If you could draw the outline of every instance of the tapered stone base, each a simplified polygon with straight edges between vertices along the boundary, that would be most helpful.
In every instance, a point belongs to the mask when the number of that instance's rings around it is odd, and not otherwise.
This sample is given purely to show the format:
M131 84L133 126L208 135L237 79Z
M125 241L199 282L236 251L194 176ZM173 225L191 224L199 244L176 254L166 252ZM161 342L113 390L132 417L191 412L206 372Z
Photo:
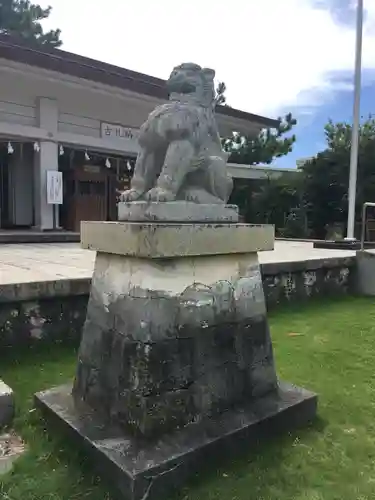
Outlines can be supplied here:
M189 476L199 471L211 458L230 457L242 450L250 450L252 445L262 439L271 437L278 433L288 431L307 424L316 416L317 398L315 394L287 384L281 384L278 390L237 409L227 411L215 416L174 431L155 441L143 441L135 438L120 427L108 425L95 414L91 408L74 404L71 385L60 387L37 394L36 403L53 426L60 423L73 439L74 446L81 446L90 456L97 470L110 486L115 488L123 500L158 500L166 498L170 490L181 487Z
M86 320L83 330L74 385L55 389L37 395L37 401L49 417L54 417L72 431L75 445L79 441L94 452L94 463L127 500L164 499L169 487L182 485L189 474L196 471L212 457L230 455L241 446L249 447L252 442L275 431L292 429L311 420L316 413L316 396L300 389L278 384L257 251L273 248L273 227L237 224L143 224L122 223L83 223L82 242L85 248L97 249L97 253Z
M135 435L152 438L208 416L228 409L249 399L259 397L276 389L277 381L257 253L177 257L166 259L139 258L98 252L96 260L86 320L83 330L73 394L77 402L82 401L99 411L107 418L121 424ZM238 226L233 225L231 237L236 238ZM194 228L193 234L206 229L204 225ZM170 227L171 237L178 238Z

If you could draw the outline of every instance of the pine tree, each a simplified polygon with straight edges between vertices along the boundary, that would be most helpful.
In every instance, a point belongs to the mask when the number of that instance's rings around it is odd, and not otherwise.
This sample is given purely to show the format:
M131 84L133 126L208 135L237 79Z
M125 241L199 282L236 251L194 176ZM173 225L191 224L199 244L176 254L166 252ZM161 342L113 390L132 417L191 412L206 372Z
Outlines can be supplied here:
M31 3L29 0L0 0L0 34L16 35L28 41L33 41L45 46L58 47L62 45L60 38L61 32L59 29L44 32L40 21L48 18L53 8L49 7L43 9L40 5Z
M295 134L289 135L289 133L297 123L296 119L289 113L283 118L279 117L279 124L277 128L273 129L264 129L255 137L244 137L238 134L235 135L231 138L223 140L223 147L230 155L229 162L251 165L258 164L270 164L276 158L284 156L291 152L296 139Z
M215 106L218 105L226 105L226 98L225 94L226 90L226 86L224 82L219 82L217 86L216 91Z

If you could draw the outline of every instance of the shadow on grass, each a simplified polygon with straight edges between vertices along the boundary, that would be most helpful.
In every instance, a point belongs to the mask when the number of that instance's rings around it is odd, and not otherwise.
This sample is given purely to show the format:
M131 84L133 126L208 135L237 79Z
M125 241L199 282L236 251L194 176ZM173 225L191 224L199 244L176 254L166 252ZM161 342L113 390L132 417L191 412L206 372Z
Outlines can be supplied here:
M217 457L211 461L192 477L188 481L185 487L181 491L176 491L171 495L170 500L180 500L223 499L251 498L258 499L269 499L271 492L269 488L272 484L272 478L279 477L284 473L283 465L295 443L305 439L310 435L321 432L325 425L324 421L318 419L303 429L297 429L292 432L272 436L252 446L251 450L244 447L236 452L235 458L231 460L228 456ZM292 489L288 487L289 498L299 498L302 488L300 484L294 484ZM262 492L260 496L254 492Z

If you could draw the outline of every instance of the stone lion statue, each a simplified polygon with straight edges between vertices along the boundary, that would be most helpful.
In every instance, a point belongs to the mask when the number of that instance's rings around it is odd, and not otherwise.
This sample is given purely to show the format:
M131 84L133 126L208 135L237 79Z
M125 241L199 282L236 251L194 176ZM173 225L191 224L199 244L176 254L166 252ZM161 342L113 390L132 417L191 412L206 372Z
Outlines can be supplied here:
M120 194L120 201L129 201L144 200L165 202L179 200L191 201L197 203L226 203L234 185L226 169L227 155L222 149L214 112L215 105L214 70L204 68L192 63L185 63L174 68L167 82L167 87L170 95L168 103L158 106L150 115L140 129L139 138L140 149L136 162L130 189Z

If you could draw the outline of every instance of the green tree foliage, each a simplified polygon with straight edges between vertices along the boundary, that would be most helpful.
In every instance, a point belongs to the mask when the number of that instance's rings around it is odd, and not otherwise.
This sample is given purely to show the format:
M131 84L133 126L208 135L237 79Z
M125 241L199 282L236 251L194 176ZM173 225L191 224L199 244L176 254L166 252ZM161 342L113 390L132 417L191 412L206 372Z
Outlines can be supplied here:
M260 164L269 164L275 159L286 155L291 152L296 139L294 134L289 134L297 122L290 112L283 118L280 117L278 127L274 129L264 129L255 137L245 137L235 133L232 138L223 140L223 148L230 154L229 161L234 163L251 165Z
M289 172L278 177L274 177L270 176L265 179L247 180L235 179L235 187L230 202L238 205L241 210L241 214L246 222L257 223L267 223L274 224L276 229L277 234L286 236L287 226L291 224L295 229L293 236L298 237L306 236L304 228L297 227L299 222L300 214L296 215L302 205L302 178L298 171L294 174Z
M248 165L269 164L276 158L286 155L291 152L296 139L295 134L289 134L297 122L289 112L284 118L280 117L278 125L275 129L264 129L255 137L245 137L235 132L231 138L223 138L222 142L223 148L229 155L229 162ZM274 180L263 183L235 179L231 202L239 206L242 217L248 222L265 222L270 216L270 208L265 207L263 201L267 199L267 193L273 196L272 189L279 190L284 202L278 207L284 206L285 193L281 181L274 186ZM216 104L222 104L226 103L225 93L226 87L224 83L219 83L216 92ZM284 219L281 213L282 208L277 208L278 220Z
M327 148L301 167L303 178L304 203L309 221L315 236L321 238L325 237L326 226L338 223L345 225L347 220L349 171L352 127L349 123L342 122L336 123L329 121L325 127L325 135ZM362 206L365 201L375 201L375 119L371 115L360 125L356 207L357 220L359 220Z
M256 219L274 224L277 228L282 229L285 225L286 219L290 214L292 210L298 208L301 204L300 180L297 173L293 174L288 173L276 178L270 177L259 185L260 189L254 193L253 201L256 211Z
M31 3L29 0L0 0L0 34L14 34L28 41L33 41L45 46L58 47L62 45L60 38L61 32L59 29L44 32L41 23L44 19L48 18L53 8L49 7L43 9L40 5Z
M251 165L260 164L269 164L275 159L286 155L291 152L296 139L294 134L289 134L297 123L297 121L290 112L283 117L278 118L278 126L275 128L268 128L264 129L255 137L245 137L240 134L234 133L232 137L222 139L223 149L230 154L229 161L234 163ZM216 89L215 105L227 105L225 94L227 89L225 82L219 82Z
M284 216L283 210L288 210L286 200L290 200L291 206L296 203L295 195L288 191L287 180L282 176L279 181L271 178L263 182L258 181L254 182L235 180L231 201L239 206L241 214L247 222L271 222L282 228ZM223 140L223 149L229 153L229 162L249 165L264 164L269 164L276 158L286 155L291 152L296 138L294 134L286 136L297 123L290 113L283 118L279 118L279 126L275 129L264 129L255 137L244 137L235 133L232 138ZM293 186L292 191L297 191Z
M325 127L326 148L304 164L295 175L287 173L278 178L270 178L266 182L256 181L253 186L245 185L239 181L235 181L235 188L231 200L242 208L247 222L266 222L274 224L279 233L285 236L307 236L305 218L308 222L309 235L316 238L325 239L329 227L341 225L344 232L347 220L349 175L352 128L350 123L343 122L335 123L329 121ZM370 116L360 124L356 206L356 221L360 220L363 202L368 201L375 202L375 118ZM370 211L370 217L375 219L375 214Z

